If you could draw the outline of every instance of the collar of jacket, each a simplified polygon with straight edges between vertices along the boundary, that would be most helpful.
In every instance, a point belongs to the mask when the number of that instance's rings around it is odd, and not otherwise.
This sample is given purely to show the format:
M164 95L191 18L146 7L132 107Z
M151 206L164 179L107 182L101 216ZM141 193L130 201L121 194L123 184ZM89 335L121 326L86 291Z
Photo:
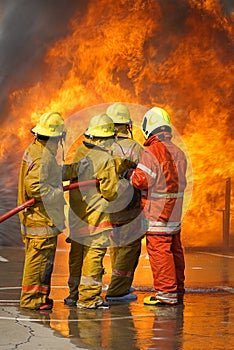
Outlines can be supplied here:
M92 148L98 149L102 151L108 152L108 150L103 147L100 146L94 143L90 143L86 141L83 141L83 143L87 148L94 149Z
M48 150L52 155L56 156L58 148L58 143L57 141L49 140L47 141L43 140L37 139L36 138L35 143L40 145L40 146L45 148L48 149Z
M117 133L117 139L128 139L129 138L128 134L126 134L119 132L121 133Z
M161 132L156 134L155 134L151 136L144 142L144 146L148 146L152 143L155 142L159 142L166 141L164 140L170 141L172 137L171 133L167 132Z

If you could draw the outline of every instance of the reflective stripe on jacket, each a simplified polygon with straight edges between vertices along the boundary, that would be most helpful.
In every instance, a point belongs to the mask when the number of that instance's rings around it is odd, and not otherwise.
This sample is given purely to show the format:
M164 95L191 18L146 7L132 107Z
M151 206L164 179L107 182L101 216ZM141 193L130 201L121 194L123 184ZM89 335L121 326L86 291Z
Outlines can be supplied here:
M84 172L79 176L78 181L94 180L94 179L98 180L98 185L94 184L90 184L87 188L75 189L69 192L70 207L69 212L69 219L70 237L76 239L80 236L87 236L97 234L104 231L112 229L109 213L107 209L109 201L113 201L117 196L117 183L118 181L114 161L105 148L105 142L96 144L92 143L84 142L77 150L74 158L74 162L78 162L80 159L85 157L90 164Z
M162 132L162 133L151 136L145 143L146 148L143 152L141 159L137 167L133 173L130 180L135 187L143 190L145 206L145 214L149 221L149 227L148 231L164 235L176 233L180 231L180 224L182 212L183 199L183 195L186 184L186 175L187 161L184 152L173 143L171 141L171 133Z

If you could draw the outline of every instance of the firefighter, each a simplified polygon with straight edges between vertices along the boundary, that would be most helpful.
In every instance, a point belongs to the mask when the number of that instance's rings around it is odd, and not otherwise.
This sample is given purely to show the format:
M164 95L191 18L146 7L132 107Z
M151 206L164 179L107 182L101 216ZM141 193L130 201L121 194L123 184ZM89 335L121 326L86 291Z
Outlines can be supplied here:
M51 310L53 305L53 300L49 298L52 272L57 242L57 236L64 228L64 206L65 202L63 194L62 181L62 171L55 158L57 153L59 142L62 142L65 135L64 126L64 120L60 113L51 111L42 115L38 123L31 131L35 136L34 140L25 151L22 159L20 171L18 191L18 204L20 205L31 198L36 198L36 203L32 206L19 213L22 234L25 247L25 258L20 301L20 307L37 310Z
M114 203L114 210L110 215L112 223L114 227L114 236L112 240L112 246L110 249L110 253L112 269L112 277L106 295L106 301L132 301L137 299L136 295L131 293L134 274L141 251L141 241L143 233L142 224L141 194L139 190L134 188L128 181L127 186L123 192ZM135 168L139 161L143 148L139 143L133 140L132 129L132 121L130 117L130 112L127 106L119 102L109 105L106 111L107 115L113 119L117 134L117 141L111 146L111 153L115 161L118 175L121 179L124 172L130 169Z
M74 158L74 162L85 161L90 164L79 178L79 182L93 179L98 181L98 184L94 184L84 189L76 189L70 192L69 203L70 203L69 218L69 239L71 243L71 247L69 255L69 278L68 282L69 290L69 296L63 300L65 304L71 306L75 305L79 308L97 309L98 308L108 308L109 304L103 301L101 296L102 288L102 276L104 272L103 261L109 242L109 237L112 232L112 226L110 220L110 216L107 209L109 201L114 201L117 196L117 185L118 181L114 161L108 151L115 138L115 131L113 121L105 114L101 114L93 117L90 122L89 126L84 135L85 139L82 144L76 151Z
M172 137L172 130L168 113L164 110L158 107L154 107L145 114L142 123L142 130L146 139L144 144L145 148L140 161L133 173L129 172L126 176L135 187L145 191L145 212L148 219L148 229L146 233L146 241L149 258L153 275L155 295L144 298L144 304L155 305L175 305L178 303L183 303L184 289L184 272L185 268L183 248L182 248L180 235L181 229L181 217L184 191L186 186L186 173L187 163L185 155L182 150L171 141Z

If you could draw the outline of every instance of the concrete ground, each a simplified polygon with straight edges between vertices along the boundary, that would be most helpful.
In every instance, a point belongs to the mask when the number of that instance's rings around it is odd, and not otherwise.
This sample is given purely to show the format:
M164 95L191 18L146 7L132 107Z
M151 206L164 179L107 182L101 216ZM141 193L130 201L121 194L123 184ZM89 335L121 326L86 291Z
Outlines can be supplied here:
M24 249L18 248L0 247L0 350L21 349L45 350L62 349L104 349L129 350L133 349L146 350L156 349L163 350L233 350L234 339L234 251L185 250L186 267L186 292L184 304L174 307L155 307L143 305L143 297L152 293L152 277L147 254L143 244L140 261L137 268L133 285L136 289L138 299L134 302L123 304L112 304L110 309L104 310L81 310L74 307L68 307L63 304L63 299L67 296L68 262L68 253L69 245L60 242L57 252L53 275L51 296L54 300L54 311L41 314L37 312L21 310L19 306L19 301L24 255ZM108 253L104 260L106 272L103 279L103 294L104 296L110 279L111 270Z

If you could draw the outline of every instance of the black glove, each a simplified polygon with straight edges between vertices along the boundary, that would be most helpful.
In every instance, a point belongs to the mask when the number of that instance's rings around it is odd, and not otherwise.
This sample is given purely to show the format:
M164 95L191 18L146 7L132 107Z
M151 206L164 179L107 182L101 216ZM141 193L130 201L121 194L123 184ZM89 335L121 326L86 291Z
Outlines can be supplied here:
M124 172L122 176L124 176L122 177L126 179L129 180L132 174L134 169L130 169L128 170L127 170Z

